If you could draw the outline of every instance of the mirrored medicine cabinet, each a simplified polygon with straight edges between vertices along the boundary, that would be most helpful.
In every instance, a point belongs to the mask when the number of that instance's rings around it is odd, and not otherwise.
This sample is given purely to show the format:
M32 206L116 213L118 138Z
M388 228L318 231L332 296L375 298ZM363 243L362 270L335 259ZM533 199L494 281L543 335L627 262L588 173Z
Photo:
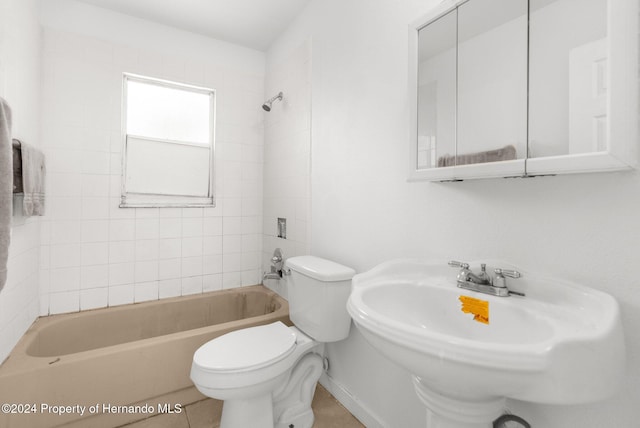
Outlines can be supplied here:
M636 167L637 160L638 130L638 0L445 0L427 15L411 24L409 32L410 156L410 180L444 181L477 178L529 176L620 170Z

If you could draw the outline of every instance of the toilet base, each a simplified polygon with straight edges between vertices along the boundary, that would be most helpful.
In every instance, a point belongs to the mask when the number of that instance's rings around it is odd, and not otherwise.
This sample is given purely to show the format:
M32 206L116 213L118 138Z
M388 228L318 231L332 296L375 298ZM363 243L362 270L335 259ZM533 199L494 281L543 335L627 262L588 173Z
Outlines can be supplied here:
M323 358L319 355L315 353L310 353L303 356L296 364L283 386L274 392L273 397L274 408L275 428L311 428L314 421L314 416L311 405L318 380L323 371Z
M271 394L266 394L250 398L233 400L225 400L223 404L222 414L220 428L245 428L249 427L256 428L273 428L273 404Z
M312 428L314 421L314 416L311 406L317 382L323 371L323 358L314 352L303 355L280 385L273 393L260 394L249 398L232 399L228 398L224 400L220 428Z

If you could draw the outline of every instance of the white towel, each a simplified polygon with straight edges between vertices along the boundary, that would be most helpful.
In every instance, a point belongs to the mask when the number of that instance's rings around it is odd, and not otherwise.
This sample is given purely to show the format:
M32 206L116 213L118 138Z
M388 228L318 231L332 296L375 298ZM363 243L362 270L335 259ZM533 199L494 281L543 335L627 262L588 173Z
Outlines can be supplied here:
M12 204L13 192L13 165L11 127L11 110L5 100L0 97L0 290L4 287L7 275L7 264L9 249L11 229Z
M45 195L44 191L46 170L44 154L39 150L23 142L21 143L23 190L24 194L23 207L23 214L26 216L40 216L44 215L45 201Z

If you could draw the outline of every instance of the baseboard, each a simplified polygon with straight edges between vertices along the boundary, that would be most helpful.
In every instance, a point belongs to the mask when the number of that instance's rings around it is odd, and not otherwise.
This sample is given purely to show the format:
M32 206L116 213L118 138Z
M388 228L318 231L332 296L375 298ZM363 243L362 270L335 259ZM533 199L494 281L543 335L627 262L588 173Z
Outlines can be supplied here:
M324 372L318 382L328 391L353 415L364 425L368 428L385 428L385 425L378 416L373 413L368 407L354 396L341 384Z

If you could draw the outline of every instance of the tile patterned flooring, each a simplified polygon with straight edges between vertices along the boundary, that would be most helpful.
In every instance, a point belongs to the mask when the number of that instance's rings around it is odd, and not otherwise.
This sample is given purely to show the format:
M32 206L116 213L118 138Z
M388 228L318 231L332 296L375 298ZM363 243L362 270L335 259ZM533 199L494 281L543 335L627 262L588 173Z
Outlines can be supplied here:
M219 428L222 405L222 401L207 399L192 404L185 407L185 411L179 414L169 414L156 416L121 427L123 428ZM352 415L324 388L318 384L312 404L315 417L313 428L366 428Z

